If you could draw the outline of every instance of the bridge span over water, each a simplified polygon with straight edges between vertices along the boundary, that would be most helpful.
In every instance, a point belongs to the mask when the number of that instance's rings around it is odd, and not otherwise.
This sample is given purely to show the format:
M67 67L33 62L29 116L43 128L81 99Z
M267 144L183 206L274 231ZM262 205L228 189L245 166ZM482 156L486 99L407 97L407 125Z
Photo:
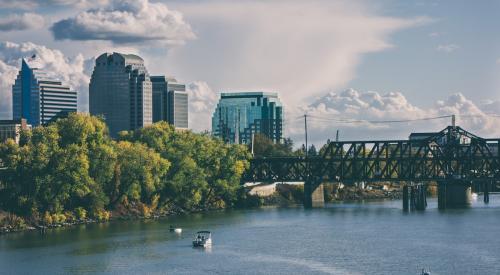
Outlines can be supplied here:
M425 186L429 181L438 182L438 199L440 208L467 204L472 185L481 185L485 195L485 203L489 200L488 191L493 183L500 180L500 138L488 139L479 137L457 126L449 126L439 132L411 134L409 140L331 141L322 148L318 156L304 157L269 157L252 159L250 167L244 175L243 181L251 182L304 181L305 206L310 207L323 202L323 183L336 183L351 184L357 182L396 182L403 185L403 209L413 205L418 209L426 209Z

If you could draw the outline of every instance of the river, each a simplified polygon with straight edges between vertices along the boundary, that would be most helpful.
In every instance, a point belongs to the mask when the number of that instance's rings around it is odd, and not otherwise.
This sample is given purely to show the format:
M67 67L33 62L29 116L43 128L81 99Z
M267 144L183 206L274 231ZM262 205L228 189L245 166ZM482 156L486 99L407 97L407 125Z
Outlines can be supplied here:
M401 209L401 201L385 201L330 204L320 209L305 210L301 207L281 208L272 207L252 210L233 210L173 217L157 220L114 222L51 230L42 236L36 232L15 233L0 236L0 273L35 273L40 274L79 273L114 273L227 274L419 274L421 268L429 268L433 274L500 274L500 195L492 195L490 205L483 205L481 197L468 209L438 211L436 199L429 199L429 207L425 212L403 213ZM195 249L191 247L192 236L196 230L212 230L214 246L210 249ZM168 231L170 224L182 225L184 231L179 235Z

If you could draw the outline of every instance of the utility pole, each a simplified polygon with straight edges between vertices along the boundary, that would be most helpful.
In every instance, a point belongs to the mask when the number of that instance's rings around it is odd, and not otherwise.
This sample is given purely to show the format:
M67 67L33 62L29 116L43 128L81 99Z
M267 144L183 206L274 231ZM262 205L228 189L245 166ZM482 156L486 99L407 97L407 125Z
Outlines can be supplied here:
M339 140L339 131L337 128L336 135L336 140L334 141L338 142Z
M251 152L253 158L254 155L254 146L255 136L253 131L252 129L251 140Z
M456 124L456 118L454 113L452 116L452 127L455 128Z
M308 156L308 139L307 122L307 114L304 114L304 119L305 135L305 155L307 159Z

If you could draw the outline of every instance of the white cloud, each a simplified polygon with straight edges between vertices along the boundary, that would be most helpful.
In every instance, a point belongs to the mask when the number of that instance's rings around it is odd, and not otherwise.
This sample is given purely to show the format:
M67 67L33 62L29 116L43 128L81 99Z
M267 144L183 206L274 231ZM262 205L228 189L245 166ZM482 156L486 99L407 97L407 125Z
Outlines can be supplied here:
M79 103L82 108L79 110L86 110L88 107L88 91L89 75L91 66L88 64L93 64L93 60L84 58L81 54L73 57L66 57L61 51L49 48L29 42L19 44L10 42L0 42L0 116L4 117L11 117L12 101L11 102L12 85L17 75L21 63L21 59L36 54L38 64L51 75L61 80L66 84L71 86L74 90L78 91Z
M169 9L165 4L159 3L150 3L149 0L114 0L109 7L100 9L92 9L79 13L74 17L69 18L56 22L51 28L54 37L58 40L68 39L73 40L99 40L110 41L116 44L139 44L147 41L154 42L158 42L165 45L173 45L182 44L187 40L196 38L189 24L185 22L183 16L180 12Z
M0 19L0 31L19 31L23 30L32 29L42 28L44 24L44 18L40 15L33 13L25 13L23 14L14 14L1 18Z
M178 3L175 7L183 13L197 32L197 39L188 43L184 47L176 48L168 52L167 63L177 70L176 74L183 78L206 79L218 90L249 90L266 88L280 92L288 103L297 103L312 95L317 95L326 90L343 88L354 78L356 68L365 54L382 51L394 47L389 39L390 35L400 30L426 24L433 21L426 17L420 17L404 19L377 15L375 11L353 1L233 1L219 0L207 2L190 2Z
M438 32L432 32L428 34L430 37L438 37L442 35Z
M436 49L438 51L440 51L448 53L454 52L456 50L460 49L460 46L459 46L455 44L446 44L442 45L438 45Z
M12 109L11 89L11 85L13 84L17 74L17 70L15 66L11 66L0 60L0 119L8 119L12 117L11 109Z
M340 129L342 139L357 140L382 139L406 139L411 132L425 132L441 130L451 124L451 118L400 123L375 123L369 121L409 120L452 115L457 115L457 124L467 130L484 137L500 137L500 130L497 126L500 121L499 117L491 116L491 114L500 114L500 101L487 101L477 104L468 99L460 93L454 94L444 100L438 101L429 108L420 108L410 103L403 94L396 92L382 94L377 92L361 92L350 89L340 93L329 93L317 99L314 103L288 115L287 131L290 136L299 142L303 141L303 120L294 118L306 111L309 115L309 123L310 137L313 143L320 145L328 139L334 138L336 129Z
M218 99L217 93L212 90L206 82L198 81L190 83L186 87L189 98L189 128L197 132L199 132L207 130L211 130L211 117L217 103Z
M0 8L12 9L25 10L31 10L37 8L41 6L51 5L68 6L73 6L81 8L90 7L94 7L99 5L103 5L107 4L110 0L0 0Z

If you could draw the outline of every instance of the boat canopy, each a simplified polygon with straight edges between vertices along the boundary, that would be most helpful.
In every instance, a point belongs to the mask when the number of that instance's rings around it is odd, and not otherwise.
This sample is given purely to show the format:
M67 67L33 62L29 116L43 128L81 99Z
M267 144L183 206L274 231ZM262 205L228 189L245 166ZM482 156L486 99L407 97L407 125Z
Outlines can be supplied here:
M197 234L211 234L211 232L209 231L198 231Z

